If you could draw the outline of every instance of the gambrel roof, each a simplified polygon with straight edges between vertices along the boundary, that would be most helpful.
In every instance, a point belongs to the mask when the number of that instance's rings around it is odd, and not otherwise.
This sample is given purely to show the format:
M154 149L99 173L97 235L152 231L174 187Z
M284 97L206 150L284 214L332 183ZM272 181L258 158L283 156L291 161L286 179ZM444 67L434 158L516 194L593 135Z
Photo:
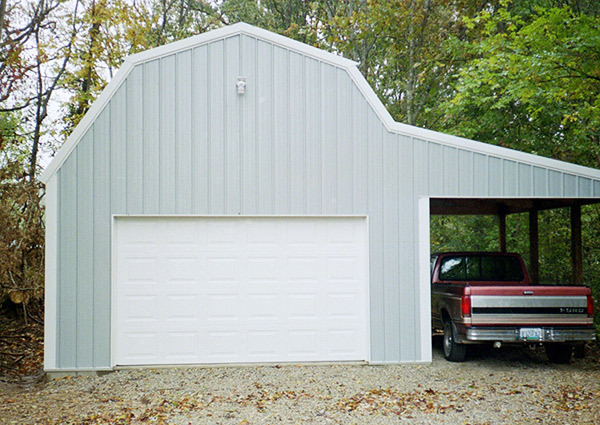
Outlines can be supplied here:
M504 160L525 164L596 181L590 189L579 195L584 197L600 196L600 174L600 170L590 168L475 141L413 126L394 121L392 117L358 69L357 63L342 57L245 23L239 23L130 56L104 90L78 125L41 176L41 180L45 183L55 174L128 76L136 66L163 57L238 35L247 35L297 53L332 65L346 71L389 132L419 139Z

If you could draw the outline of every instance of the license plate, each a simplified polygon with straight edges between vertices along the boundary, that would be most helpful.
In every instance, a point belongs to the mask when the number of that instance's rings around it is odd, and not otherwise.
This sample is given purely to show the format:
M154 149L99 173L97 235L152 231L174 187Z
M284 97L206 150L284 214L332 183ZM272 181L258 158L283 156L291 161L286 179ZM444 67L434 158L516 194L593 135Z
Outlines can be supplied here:
M521 329L520 330L520 339L527 341L541 341L543 338L542 328L523 328Z

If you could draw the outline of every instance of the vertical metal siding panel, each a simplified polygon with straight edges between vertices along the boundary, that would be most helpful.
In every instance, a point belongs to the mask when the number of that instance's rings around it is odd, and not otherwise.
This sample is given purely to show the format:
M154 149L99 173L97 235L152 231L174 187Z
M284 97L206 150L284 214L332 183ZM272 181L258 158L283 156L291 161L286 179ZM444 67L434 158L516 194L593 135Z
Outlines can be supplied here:
M127 157L126 128L126 82L117 91L110 103L110 129L111 163L111 205L113 214L122 214L126 213L127 189L127 165L126 161Z
M273 213L273 149L272 142L273 136L272 132L273 118L273 89L272 85L273 81L272 70L272 45L259 40L258 45L257 69L258 79L258 94L259 98L258 107L258 146L257 157L258 179L257 183L258 189L258 212L261 214Z
M473 161L473 152L461 149L458 152L458 162L457 166L458 170L458 194L461 196L473 196L473 170L474 166Z
M444 170L443 151L443 147L439 144L431 142L428 142L428 155L430 163L429 172L429 194L433 196L438 196L443 195L444 181L443 182Z
M562 173L552 170L548 170L549 190L549 195L551 196L558 197L562 196L563 192L562 187L563 187L562 182Z
M209 159L210 163L209 186L209 213L215 214L224 213L225 209L225 180L226 167L224 155L225 143L225 104L223 95L224 85L224 76L225 70L223 69L224 41L218 41L209 45L209 88L210 122L209 121L210 134Z
M575 175L565 173L563 176L563 190L562 197L574 197L578 196L577 189L578 189L577 184L577 179Z
M368 190L369 222L370 275L371 301L371 330L372 358L376 361L386 361L384 348L387 342L385 338L387 321L384 300L384 279L383 272L384 268L383 249L384 228L383 223L383 154L382 145L383 131L382 124L377 115L369 108L368 115L368 170L369 186Z
M57 363L60 368L73 368L77 366L77 233L77 166L76 153L77 147L62 166L59 172L59 257L58 290L58 344Z
M578 177L578 196L581 197L591 197L592 195L592 182L590 179L582 177Z
M503 196L516 196L518 193L519 175L517 165L517 163L513 161L503 160L503 166L504 170L503 173Z
M352 182L353 192L352 196L353 206L353 212L359 214L365 214L368 210L368 171L367 167L368 147L369 143L368 136L367 115L368 105L365 101L363 96L355 85L353 85L352 92L352 110L351 131L353 154L353 170Z
M159 213L160 203L159 195L160 177L160 147L159 143L160 125L160 113L159 109L160 99L160 71L159 60L154 60L143 65L144 80L143 95L144 101L142 110L143 118L143 212L147 214L155 214Z
M160 135L159 143L160 147L159 153L160 171L160 179L159 184L160 192L159 196L160 202L160 214L170 214L177 213L177 193L176 172L177 144L176 146L177 134L177 128L176 123L178 112L176 108L176 71L175 67L176 59L175 55L164 57L160 60Z
M46 183L45 204L45 232L44 255L45 259L44 270L45 279L44 302L44 353L43 364L45 370L55 369L58 367L57 360L57 336L58 316L57 312L58 306L58 253L59 249L58 238L58 220L59 214L58 191L58 175L54 174Z
M77 233L77 251L76 255L77 267L77 288L76 292L77 314L77 367L93 367L93 339L94 333L93 312L94 308L93 277L94 256L93 241L93 213L94 209L93 194L93 129L90 129L80 141L77 147Z
M397 182L400 194L398 211L399 221L397 229L399 236L400 249L395 260L398 264L398 270L400 294L398 304L399 314L394 319L400 321L399 340L400 351L397 360L415 360L418 334L418 305L417 290L419 282L415 274L415 250L418 228L416 218L418 216L417 199L414 194L426 189L427 181L420 182L415 175L415 145L426 145L407 137L402 137L401 153L398 163L400 171Z
M321 112L322 116L321 123L322 157L322 199L323 213L328 214L333 214L337 213L337 168L336 164L337 154L336 115L336 78L335 67L327 64L321 63L321 103L322 107Z
M304 56L296 53L290 52L290 61L289 72L290 86L289 115L290 137L290 164L291 212L295 214L301 214L305 213L306 197L305 155L306 139L306 118L305 111L306 99L305 95L306 91L306 82L304 70L305 62Z
M477 153L473 153L473 196L484 196L488 195L487 178L488 174L487 161L487 156Z
M596 180L594 180L593 183L593 196L596 197L600 197L600 181Z
M398 136L385 131L383 135L383 155L381 167L383 168L383 260L384 267L383 274L383 298L386 324L384 328L384 338L386 342L384 349L385 360L399 360L400 356L400 318L399 309L402 309L399 292L400 282L407 277L400 274L398 268L399 242L398 225L398 218L400 211L398 187L399 176L398 157Z
M503 183L502 182L502 177L503 172L502 167L502 159L495 157L488 157L488 194L491 196L502 196Z
M257 107L259 100L257 90L257 80L258 78L256 70L257 66L257 39L246 36L242 36L242 48L243 60L241 64L242 68L242 73L247 79L247 83L246 92L241 100L243 104L242 115L242 133L241 137L242 149L242 160L241 164L242 182L242 212L245 214L253 214L257 213L257 198L256 193L258 189L256 182L257 170L256 168L257 164L257 142L256 138L257 128Z
M189 214L193 212L192 201L194 191L193 170L193 164L192 127L192 100L191 95L193 88L194 81L192 79L192 51L188 50L177 55L177 81L176 85L177 93L176 99L177 117L177 146L176 150L177 154L177 185L177 196L178 214Z
M533 171L532 166L527 164L519 163L518 170L518 176L519 188L518 192L520 196L528 196L528 197L533 195Z
M410 144L413 148L414 162L414 166L412 169L413 175L412 180L414 184L415 196L422 196L431 194L428 192L430 168L434 166L430 164L429 157L429 146L428 142L418 139L412 138L408 138L407 144Z
M211 108L209 94L209 81L208 46L202 46L195 49L193 55L193 75L194 77L192 85L193 89L193 114L192 118L193 124L193 177L194 175L193 210L195 214L207 214L209 211L209 175L211 167L210 165L209 144L209 119L211 112Z
M412 139L406 150L407 154L406 162L402 164L413 178L408 182L400 182L402 189L406 194L406 208L402 209L407 211L406 219L401 219L401 240L406 237L410 237L410 243L405 244L406 248L401 250L399 261L401 270L405 271L411 281L406 283L413 291L412 298L402 295L403 305L403 311L401 311L401 320L404 324L401 339L401 359L421 358L419 339L422 331L420 327L421 303L420 294L419 251L420 234L419 223L420 216L419 205L420 197L427 194L428 183L426 178L421 178L420 174L429 167L429 160L427 154L427 143L418 140ZM410 344L413 344L412 351L409 351ZM466 185L471 186L471 182ZM428 303L429 299L424 301Z
M110 367L110 326L111 268L111 244L110 165L110 143L109 132L110 124L109 120L110 114L106 108L99 116L94 124L93 169L93 250L94 254L93 271L94 288L93 292L94 306L93 304L94 367Z
M352 83L346 71L341 69L336 69L337 91L337 111L336 115L337 153L337 196L338 204L337 209L338 213L348 213L352 212L352 203L353 188L352 184L353 170L353 164L352 157L353 149L350 124L352 117Z
M138 213L143 210L143 111L144 107L143 86L143 70L142 66L136 66L132 71L127 80L126 141L127 146L126 150L127 204L127 213Z
M226 188L225 212L231 214L239 214L241 201L240 170L241 161L240 126L241 102L244 95L238 95L236 86L237 78L240 74L240 37L236 36L225 39L225 54L223 63L225 74L224 89L223 94L225 101L226 126L225 131L226 136L225 141L225 160L226 174L225 178Z
M548 179L547 181L548 174L548 170L540 167L534 167L533 174L533 196L542 197L548 196Z
M321 113L320 90L321 81L320 74L320 66L319 62L311 58L307 58L305 62L306 70L306 130L307 134L306 145L306 212L309 214L318 214L322 213L321 198L322 189L321 184L322 177L321 160Z
M273 115L273 159L274 173L273 177L275 212L286 214L290 213L290 168L289 145L289 110L290 106L289 91L289 75L288 50L278 47L273 47L273 77L272 81L274 106Z
M452 147L444 146L443 149L443 161L444 163L443 168L444 172L443 187L443 191L444 195L456 196L459 191L459 184L458 171L459 167L458 156L458 150Z

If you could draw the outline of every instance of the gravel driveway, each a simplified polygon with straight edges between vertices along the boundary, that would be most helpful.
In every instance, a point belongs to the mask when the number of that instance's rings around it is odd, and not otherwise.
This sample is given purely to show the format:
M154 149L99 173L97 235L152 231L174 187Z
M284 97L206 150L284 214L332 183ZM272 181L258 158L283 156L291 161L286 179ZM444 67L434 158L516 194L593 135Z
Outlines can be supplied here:
M432 364L379 366L363 365L325 365L193 368L118 371L101 377L72 377L41 384L21 385L0 383L0 422L11 424L139 424L143 423L192 424L376 424L399 423L493 424L512 423L596 424L600 422L600 365L597 354L576 361L571 365L554 365L547 362L542 350L533 351L510 348L474 352L466 363L452 364L443 359L438 341L434 341L434 358Z

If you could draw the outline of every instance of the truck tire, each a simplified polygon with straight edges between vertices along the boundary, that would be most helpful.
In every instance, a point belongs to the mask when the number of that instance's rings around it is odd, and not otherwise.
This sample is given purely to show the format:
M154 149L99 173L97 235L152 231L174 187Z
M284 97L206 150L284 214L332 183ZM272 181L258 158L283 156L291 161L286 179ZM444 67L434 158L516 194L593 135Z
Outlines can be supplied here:
M443 346L444 356L448 361L455 362L464 362L466 355L466 346L455 342L453 327L451 321L444 321L444 327Z
M573 345L564 343L545 343L545 349L547 356L552 363L565 364L569 364L571 361L573 353Z

